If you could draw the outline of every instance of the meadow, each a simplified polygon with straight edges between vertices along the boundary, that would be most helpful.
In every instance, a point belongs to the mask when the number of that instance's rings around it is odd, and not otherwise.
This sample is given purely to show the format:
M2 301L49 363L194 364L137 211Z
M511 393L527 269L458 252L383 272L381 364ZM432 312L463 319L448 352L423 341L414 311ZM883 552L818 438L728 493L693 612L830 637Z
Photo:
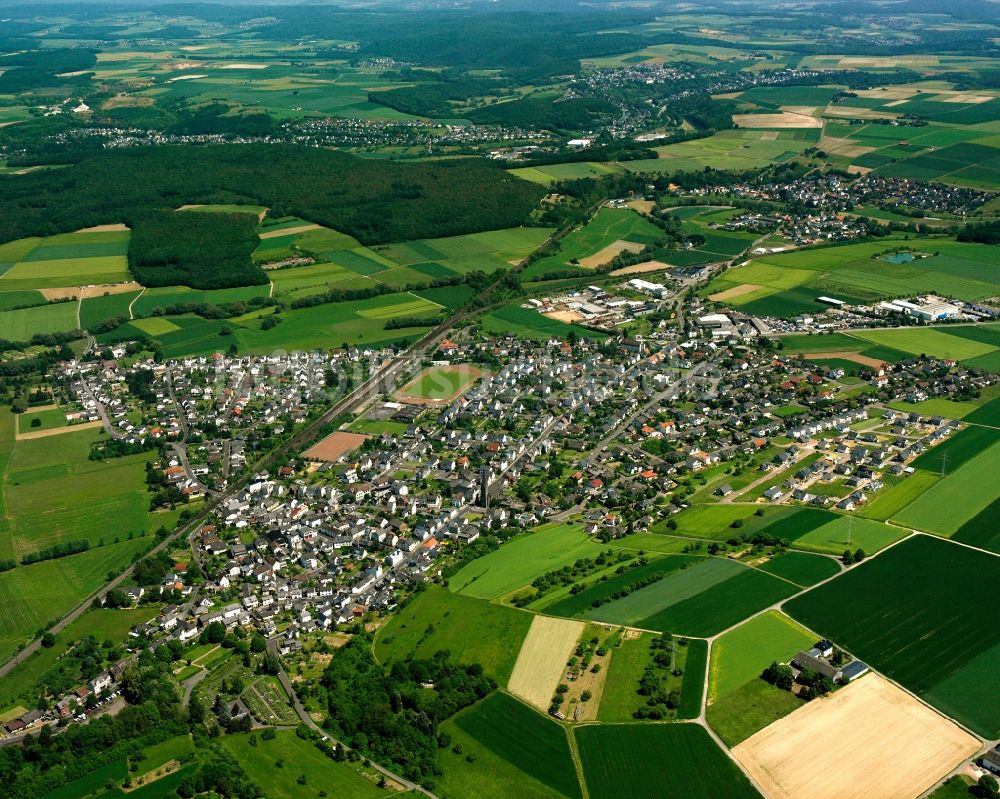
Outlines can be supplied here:
M719 797L760 797L742 773L713 742L705 730L695 724L658 724L654 725L600 725L578 727L574 731L589 795L593 799L644 799L651 796L681 796L693 799L715 799Z
M132 303L140 296L141 290L137 290L91 297L84 297L80 303L80 328L86 330L104 321L116 318L129 318Z
M43 238L33 238L7 243L5 252L0 252L0 261L12 258L12 265L5 270L0 269L0 292L32 290L125 282L130 280L126 258L130 236L129 230L100 231L67 233Z
M761 609L795 593L799 588L788 581L747 567L735 561L720 558L698 559L675 555L668 555L642 566L629 569L606 580L597 582L575 595L562 598L550 605L541 604L544 611L555 615L576 616L613 624L621 624L659 632L702 637L716 634ZM611 597L623 588L644 579L664 576L617 599Z
M4 470L4 504L10 517L9 530L0 535L0 555L17 557L68 540L86 539L93 545L145 534L150 525L145 477L145 464L151 455L139 455L113 459L108 462L89 460L91 443L102 439L102 431L92 429L77 431L69 430L58 435L17 441ZM108 528L110 518L116 519L113 528Z
M706 710L706 717L709 724L727 746L733 747L767 726L803 706L802 700L792 693L773 686L761 679L752 679L709 705Z
M64 301L44 304L31 307L0 311L0 337L9 341L27 342L36 334L45 334L71 331L78 328L77 303Z
M732 503L724 505L720 504L710 504L694 505L671 518L677 523L675 534L722 541L732 536L736 530L732 527L734 522L742 522L738 533L751 533L769 526L778 520L795 512L792 508L757 507ZM664 524L655 529L661 533L668 529Z
M1000 629L982 623L980 616L969 609L990 607L995 586L1000 578L1000 559L928 536L915 536L832 581L786 603L783 610L934 704L937 691L943 699L941 706L963 723L988 738L996 737L1000 728L1000 711L994 702L982 702L982 696L1000 692L1000 671L997 660L1000 650Z
M487 674L503 685L507 683L523 641L532 622L533 614L481 600L458 595L437 587L430 587L404 606L381 627L376 637L373 650L378 660L385 665L411 656L429 658L439 651L449 651L453 659L462 664L480 663Z
M533 792L526 795L553 795L575 799L582 796L571 753L566 730L560 725L504 693L496 692L460 713L449 722L479 744L474 753L475 765L465 767L475 774L476 783L481 787L483 774L479 772L478 761L485 750L493 756L487 760L487 775L493 757L503 762L500 774L514 782L506 785L511 797L522 795L517 787L524 777L530 778L525 789ZM542 783L550 792L539 793L535 783Z
M313 799L319 786L338 799L373 799L392 795L391 791L377 787L378 778L371 776L374 772L355 763L335 761L318 749L314 743L301 739L292 730L281 730L270 741L257 735L256 746L250 746L248 734L226 735L220 739L222 748L231 755L256 785L265 786L269 799ZM275 779L274 764L278 760L283 760L290 779ZM301 776L306 778L301 784L297 779Z
M607 548L589 539L578 524L552 524L543 526L532 532L516 537L496 550L467 564L448 580L450 590L467 596L485 599L495 599L531 583L534 578L546 572L572 563L580 558L595 557Z
M659 159L622 162L623 166L631 172L648 173L670 173L688 171L700 171L707 166L717 169L729 169L738 170L758 168L775 163L783 163L794 159L812 143L810 139L818 140L818 131L779 130L776 138L772 138L769 131L738 129L721 131L708 137L654 148L659 154Z
M716 639L712 647L710 667L709 700L715 702L740 688L748 682L759 679L761 672L774 661L787 663L799 650L808 650L816 640L815 636L781 613L773 610L757 616Z
M76 555L19 567L0 574L0 601L5 609L0 616L0 661L9 658L19 646L33 637L36 631L51 624L104 584L110 572L118 572L130 562L133 556L149 546L149 539L135 539L92 549Z
M907 531L869 519L840 516L798 537L794 542L794 547L838 555L849 547L853 550L859 548L863 549L867 554L872 554L905 537Z
M973 457L930 487L910 504L893 517L894 522L917 529L947 535L957 532L962 526L988 507L997 499L1000 489L995 479L1000 470L1000 444L995 444Z

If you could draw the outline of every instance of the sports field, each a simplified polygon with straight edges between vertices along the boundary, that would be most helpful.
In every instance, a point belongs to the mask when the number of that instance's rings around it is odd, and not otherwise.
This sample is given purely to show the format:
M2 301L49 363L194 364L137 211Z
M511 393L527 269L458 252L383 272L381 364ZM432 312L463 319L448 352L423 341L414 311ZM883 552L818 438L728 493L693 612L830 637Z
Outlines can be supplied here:
M511 692L543 711L549 707L556 688L567 667L567 663L586 626L581 622L536 615L522 644L507 686Z
M1000 558L978 552L930 536L922 535L910 538L832 581L786 603L783 610L831 640L990 739L1000 734L1000 705L984 698L1000 696L1000 629L982 622L981 614L970 609L991 607L1000 575Z
M709 701L714 702L731 693L751 680L758 679L762 671L774 661L786 664L798 651L810 649L817 637L778 611L768 611L727 632L714 641L711 652L709 690Z
M456 364L448 366L433 366L426 369L397 393L397 399L404 402L429 403L437 404L452 401L465 391L484 374L478 367L468 364Z
M480 663L487 675L506 685L534 616L530 613L472 598L453 594L443 588L429 587L404 606L378 631L374 645L374 654L384 665L409 657L432 657L437 651L449 651L453 659L462 664Z
M489 784L488 794L512 799L523 796L580 798L581 792L565 728L503 692L496 692L458 714L446 726L446 730L454 726L478 744L471 753L475 759L473 763L460 766L457 758L450 761L466 773L454 776L445 771L445 785L476 786L471 793L456 793L455 796L472 796ZM501 777L502 782L486 783L493 774Z
M826 698L809 703L733 748L733 754L771 798L779 799L799 799L806 796L825 797L855 797L860 796L917 797L980 748L979 741L876 674L869 674Z
M893 521L899 524L921 530L948 535L955 533L967 522L990 506L1000 495L1000 486L995 478L1000 471L1000 443L994 443L987 449L971 458L930 487L909 505L894 516Z
M711 739L704 729L694 724L618 725L579 726L574 732L589 796L593 799L645 799L656 796L704 799L759 797L759 793Z
M345 455L353 451L359 447L368 439L367 435L342 431L335 431L311 447L302 454L304 458L331 462L335 462Z
M607 548L590 540L576 524L545 524L533 532L518 536L492 552L467 564L448 580L450 590L472 597L491 599L503 596L529 583L543 573L572 563L580 558L595 557Z

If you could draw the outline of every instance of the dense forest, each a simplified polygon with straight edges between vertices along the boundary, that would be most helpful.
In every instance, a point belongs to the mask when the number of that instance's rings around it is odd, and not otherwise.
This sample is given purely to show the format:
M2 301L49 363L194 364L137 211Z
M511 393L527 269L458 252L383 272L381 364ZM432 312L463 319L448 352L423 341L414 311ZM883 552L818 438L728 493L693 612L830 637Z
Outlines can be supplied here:
M129 265L136 280L148 287L182 284L201 289L214 289L267 283L267 276L253 261L251 256L259 241L256 229L256 217L250 214L227 214L196 212L152 211L132 218L134 226L129 248Z
M203 225L196 218L167 220L151 212L171 210L188 203L248 203L268 206L274 216L295 215L350 234L366 244L455 235L520 225L541 199L545 189L507 174L499 165L476 158L433 162L399 163L362 159L339 152L288 145L251 144L204 147L185 145L103 152L88 156L64 169L0 177L0 241L65 232L99 224L125 222L134 230L130 258L147 260L139 268L178 262L191 254L190 238L176 226ZM215 219L218 236L242 250L244 233L236 222ZM177 259L161 248L154 257L149 250L168 234L164 227L173 226ZM259 275L244 265L240 272L242 285L261 282ZM207 276L200 285L232 285L215 276ZM219 256L211 235L198 240Z
M597 123L596 117L614 114L617 108L607 100L596 98L578 98L565 100L549 97L530 97L514 101L499 103L476 109L466 115L471 121L481 124L493 124L525 128L573 131L589 129Z
M394 664L388 674L372 657L369 640L362 636L356 636L337 652L323 676L320 690L324 692L334 731L354 747L382 762L396 764L407 778L419 781L426 787L432 786L440 740L437 725L467 706L484 697L496 687L495 683L484 675L479 665L460 666L449 660L448 652L439 652L430 660L411 660Z

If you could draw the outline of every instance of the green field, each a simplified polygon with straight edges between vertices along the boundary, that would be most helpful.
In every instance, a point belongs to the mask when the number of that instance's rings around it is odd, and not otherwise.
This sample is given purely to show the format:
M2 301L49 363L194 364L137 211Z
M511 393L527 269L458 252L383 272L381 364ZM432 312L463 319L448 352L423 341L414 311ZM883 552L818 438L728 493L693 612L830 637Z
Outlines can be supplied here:
M5 608L0 617L0 659L5 660L12 655L19 645L28 641L38 629L49 625L104 584L110 571L120 571L129 563L134 555L149 546L150 539L136 539L93 549L76 555L17 568L0 574L0 603Z
M129 318L129 306L140 294L140 290L132 291L86 298L82 300L80 307L80 325L82 329L88 329L104 321L116 318Z
M22 434L40 430L48 430L67 426L66 414L58 408L49 408L44 410L28 410L17 416L18 431Z
M953 540L986 549L996 553L1000 555L1000 527L997 523L997 519L1000 518L1000 499L997 499L975 516L964 523L952 537Z
M621 574L610 575L607 580L586 580L586 588L574 595L561 597L551 602L542 602L540 607L547 615L570 616L582 615L592 610L594 601L608 598L625 587L644 579L660 575L667 575L684 567L697 564L700 560L691 556L671 554L661 558L650 559L648 563L627 569Z
M486 775L492 772L513 782L497 787L502 793L489 791L489 795L517 797L521 795L519 786L523 783L528 796L560 796L575 799L582 796L565 728L504 693L496 692L452 718L450 723L479 743L474 754L481 757L484 751L492 754L486 763ZM475 763L465 766L471 773L455 786L469 785L469 780L475 779L482 790L481 775ZM547 788L548 792L539 790L538 783ZM475 792L455 795L475 795Z
M647 799L654 796L712 799L760 796L743 774L713 742L705 730L695 724L659 724L655 725L600 725L578 727L574 731L589 795L593 799Z
M727 746L732 747L779 719L803 706L803 702L792 693L773 686L761 679L755 678L727 694L716 702L708 706L706 713L707 721Z
M0 272L0 292L31 290L124 282L130 280L126 257L130 233L125 231L82 232L62 234L41 239L27 239L5 245L5 251L0 251L0 261L13 262L9 269Z
M374 647L375 656L384 664L410 657L432 657L437 651L448 651L458 663L479 663L499 684L506 684L533 616L526 612L451 593L441 588L432 587L425 590L401 609L379 630Z
M946 535L954 534L967 522L991 505L1000 493L1000 486L995 479L1000 470L1000 444L994 444L989 448L973 457L930 487L909 505L893 517L893 521L913 528Z
M833 559L800 552L789 551L778 555L758 567L762 570L783 578L804 587L813 585L836 574L840 571L840 567Z
M403 392L407 396L438 400L448 399L473 383L477 379L478 373L469 369L450 367L430 367L421 374L418 379L403 388Z
M967 422L974 424L993 426L1000 426L1000 398L996 398L984 404L965 418Z
M257 746L250 746L248 734L226 735L220 739L222 747L235 759L251 780L259 786L266 786L268 799L313 799L320 788L338 799L365 799L390 796L393 792L377 787L377 777L372 777L373 771L351 762L337 762L319 750L314 743L301 739L291 730L278 731L275 738L267 741L256 734ZM274 764L279 758L285 762L284 772L279 780ZM298 777L305 775L305 784L299 784Z
M43 795L41 799L80 799L96 793L104 788L109 781L120 783L128 777L128 761L123 758L110 763Z
M579 525L567 524L544 525L533 532L515 538L489 554L466 565L449 580L449 590L472 597L494 599L529 584L533 579L543 573L572 563L580 558L596 556L607 548L585 536Z
M269 289L267 285L210 290L200 290L182 286L170 286L146 288L132 306L132 312L137 317L150 316L157 309L164 310L171 306L188 303L206 303L215 305L227 303L244 302L252 298L267 296ZM281 272L272 272L268 275L273 279Z
M886 522L911 503L938 480L938 476L930 472L919 470L911 475L906 476L893 483L887 482L886 487L858 511L859 516Z
M77 303L64 301L48 303L31 307L0 311L0 337L9 341L25 342L30 340L34 334L46 334L72 331L79 327L77 320Z
M3 503L8 515L6 527L0 529L0 555L5 557L22 555L67 540L87 539L93 545L145 534L149 527L148 497L145 482L145 464L151 454L116 458L106 462L88 459L92 441L100 441L102 431L89 429L40 438L17 441L8 461L3 464ZM115 525L110 529L107 521L115 518Z
M785 507L779 508L767 507L757 508L748 505L730 504L713 504L709 505L694 505L671 518L677 523L676 534L722 541L728 539L735 533L751 533L768 526L795 512L792 508ZM738 520L743 522L738 531L731 526ZM662 532L667 529L664 525L656 529ZM761 515L757 515L758 510L762 511Z
M996 738L1000 729L1000 709L993 700L1000 692L1000 627L982 623L981 614L969 610L992 607L996 586L1000 580L1000 559L928 536L915 536L830 582L788 602L786 612L931 702L987 738Z
M748 682L759 677L760 673L773 661L788 662L799 650L808 650L816 640L816 636L777 611L768 611L727 632L713 643L711 655L709 690L710 701L715 702L733 692Z
M524 274L525 279L536 279L550 272L559 272L577 268L585 275L593 268L609 262L613 256L599 259L604 263L593 263L590 268L576 263L596 255L609 246L621 241L642 245L649 244L662 237L662 232L644 217L633 210L603 207L587 224L572 231L560 241L560 247L557 254L540 259L525 269Z

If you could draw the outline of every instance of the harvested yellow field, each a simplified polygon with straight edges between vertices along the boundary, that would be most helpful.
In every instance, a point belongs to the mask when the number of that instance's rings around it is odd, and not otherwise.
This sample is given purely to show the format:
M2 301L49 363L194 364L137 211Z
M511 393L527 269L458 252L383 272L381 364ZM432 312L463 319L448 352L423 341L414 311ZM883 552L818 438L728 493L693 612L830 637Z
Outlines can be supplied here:
M581 266L589 268L595 268L608 263L623 252L635 253L640 252L644 249L645 245L624 240L618 240L601 249L601 250L593 255L582 259L579 262Z
M807 115L784 111L779 113L765 114L745 114L733 116L734 124L741 128L805 129L822 128L822 120Z
M981 748L977 739L879 675L870 674L827 697L813 701L765 728L734 748L733 754L769 798L776 799L855 799L862 796L883 799L912 799L922 794L956 766Z
M743 295L751 293L763 287L756 284L742 284L711 295L707 298L713 301L727 301Z
M640 274L665 270L670 268L669 264L658 261L646 261L615 270L611 273L614 276L624 275Z
M545 710L549 707L552 697L585 626L584 622L540 616L536 616L522 645L508 684L508 690L539 709Z
M937 96L932 99L950 103L975 104L979 104L987 102L994 99L994 95L973 93L958 93L948 96Z
M894 103L889 103L882 109L871 109L838 105L831 105L826 112L827 116L837 117L863 119L896 118L897 114L885 111L884 108L888 107L896 103L902 103L906 101L894 101Z

